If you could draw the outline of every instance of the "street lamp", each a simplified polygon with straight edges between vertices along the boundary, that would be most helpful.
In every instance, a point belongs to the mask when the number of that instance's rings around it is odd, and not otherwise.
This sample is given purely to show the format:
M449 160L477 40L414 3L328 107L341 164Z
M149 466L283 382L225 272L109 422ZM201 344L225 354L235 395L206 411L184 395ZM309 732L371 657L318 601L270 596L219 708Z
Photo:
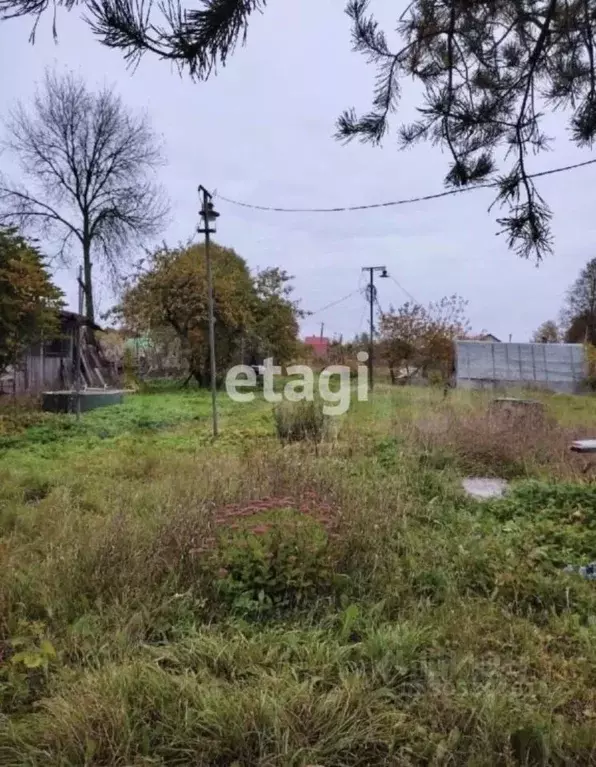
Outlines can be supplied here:
M220 214L215 210L212 200L212 195L201 184L197 189L202 199L200 215L202 222L197 231L205 235L205 247L208 289L209 332L210 368L212 403L213 436L218 437L218 423L216 401L216 369L214 325L215 321L214 312L212 267L210 249L210 235L216 232L216 221Z
M376 298L376 289L374 285L374 273L379 272L381 278L388 278L389 275L385 266L362 267L362 272L369 271L369 283L367 286L367 295L369 302L370 311L369 334L369 356L368 360L369 380L369 387L372 392L374 381L374 367L373 363L374 347L373 332L374 334L374 302Z

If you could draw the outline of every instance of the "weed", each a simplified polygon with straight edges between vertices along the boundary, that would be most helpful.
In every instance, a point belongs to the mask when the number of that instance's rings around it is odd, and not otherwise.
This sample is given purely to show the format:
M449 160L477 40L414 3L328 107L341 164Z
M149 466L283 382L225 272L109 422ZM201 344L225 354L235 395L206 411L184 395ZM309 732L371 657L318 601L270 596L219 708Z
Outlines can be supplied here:
M302 401L295 403L284 401L273 410L278 438L283 442L293 442L305 440L320 443L329 432L329 419L323 412L323 403L319 401Z
M17 712L30 707L45 692L49 667L56 659L56 652L53 645L46 637L46 628L43 623L21 620L18 625L18 634L0 644L0 702L4 712Z
M222 533L212 565L217 574L217 596L237 612L248 615L265 615L291 609L309 607L314 600L328 596L334 591L334 587L343 582L334 577L333 557L327 532L319 522L289 509L270 512L248 528L232 530Z

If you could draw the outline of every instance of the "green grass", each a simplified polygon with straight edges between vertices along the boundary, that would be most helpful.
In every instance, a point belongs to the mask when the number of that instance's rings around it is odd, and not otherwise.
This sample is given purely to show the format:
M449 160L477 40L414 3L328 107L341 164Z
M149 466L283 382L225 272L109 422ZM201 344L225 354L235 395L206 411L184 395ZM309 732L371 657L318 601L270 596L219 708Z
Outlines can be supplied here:
M596 399L544 396L551 419L528 434L492 425L485 414L490 397L456 392L445 401L439 391L379 387L370 403L356 403L328 441L279 443L271 407L261 400L240 406L220 398L221 439L210 439L210 395L196 390L136 394L119 406L72 417L2 410L0 469L0 764L19 766L260 765L264 767L322 765L596 765L596 584L562 572L563 566L596 560L596 500L593 477L567 448L571 436L596 434ZM500 473L513 479L511 495L482 505L465 497L459 488L462 474Z

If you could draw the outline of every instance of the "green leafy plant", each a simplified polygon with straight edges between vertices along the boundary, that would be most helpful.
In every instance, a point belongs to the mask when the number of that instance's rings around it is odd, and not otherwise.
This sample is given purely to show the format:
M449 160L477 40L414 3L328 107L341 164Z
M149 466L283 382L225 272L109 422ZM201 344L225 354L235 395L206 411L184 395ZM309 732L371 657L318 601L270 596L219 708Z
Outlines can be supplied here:
M57 658L56 650L45 634L47 630L44 623L36 621L21 621L18 627L19 633L0 646L0 707L10 711L15 711L27 706L40 697L45 687L49 667Z
M335 577L329 538L321 524L306 516L294 519L286 517L245 530L228 532L221 537L214 563L217 569L217 596L235 610L251 615L261 615L306 606L318 598L328 596L343 584L344 580Z
M26 669L47 668L50 662L56 658L56 652L52 644L45 636L45 624L37 621L33 622L22 621L19 627L21 631L20 635L12 638L10 642L13 652L10 658L10 663L14 666L20 666Z

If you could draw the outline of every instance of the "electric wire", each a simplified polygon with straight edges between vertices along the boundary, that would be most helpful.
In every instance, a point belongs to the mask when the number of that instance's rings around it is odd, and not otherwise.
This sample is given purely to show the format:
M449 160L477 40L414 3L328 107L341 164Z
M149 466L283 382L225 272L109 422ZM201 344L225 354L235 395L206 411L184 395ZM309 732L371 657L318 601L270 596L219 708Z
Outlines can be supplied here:
M444 191L439 193L430 194L390 201L360 205L314 208L294 208L254 204L235 200L216 193L219 199L229 204L250 209L263 211L283 213L334 213L366 210L392 207L438 199L481 189L498 187L498 181L485 183L472 185ZM596 158L582 162L545 170L527 175L531 179L539 178L588 166L596 163Z
M359 288L350 293L345 296L330 303L316 310L309 313L309 316L314 316L312 315L318 314L341 303L351 297L359 293Z

